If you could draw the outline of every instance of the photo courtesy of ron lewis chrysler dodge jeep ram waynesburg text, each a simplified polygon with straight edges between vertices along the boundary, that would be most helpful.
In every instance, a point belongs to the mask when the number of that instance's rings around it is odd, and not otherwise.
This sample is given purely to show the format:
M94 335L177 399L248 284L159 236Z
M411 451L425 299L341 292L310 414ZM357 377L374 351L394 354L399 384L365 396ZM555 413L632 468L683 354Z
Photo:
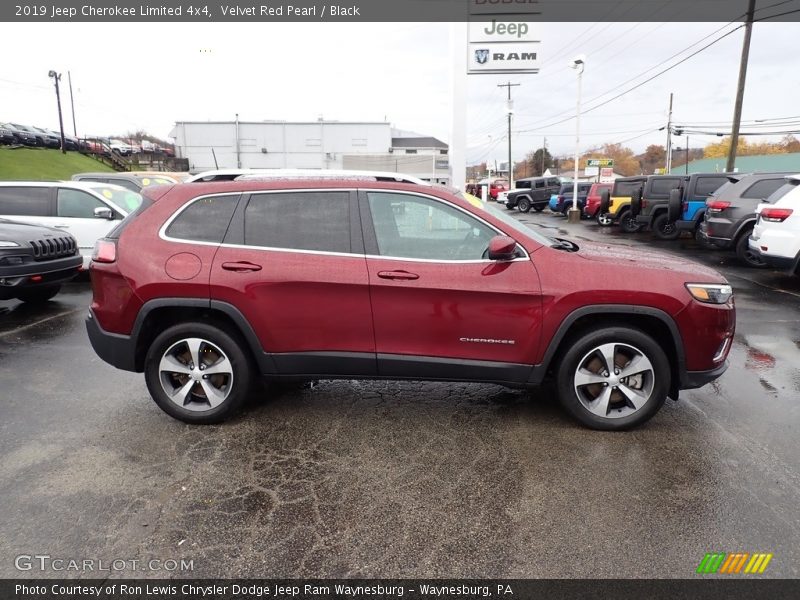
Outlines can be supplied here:
M492 382L518 388L535 387L550 377L564 408L587 427L610 430L629 428L649 420L670 396L711 382L724 372L736 325L732 289L718 272L692 262L622 247L545 237L490 204L437 186L363 179L275 179L200 183L145 188L141 205L96 245L90 270L94 295L86 325L92 345L101 358L118 368L143 373L154 401L169 415L189 423L215 423L230 417L241 407L258 377L288 381L340 378Z

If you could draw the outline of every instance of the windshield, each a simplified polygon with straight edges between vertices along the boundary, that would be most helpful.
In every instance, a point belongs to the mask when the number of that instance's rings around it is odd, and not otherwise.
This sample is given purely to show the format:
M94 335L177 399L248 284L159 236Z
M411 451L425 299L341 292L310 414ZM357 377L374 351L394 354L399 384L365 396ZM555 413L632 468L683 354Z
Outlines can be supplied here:
M541 244L548 246L554 245L555 241L547 237L532 229L508 214L498 209L493 205L482 201L478 198L474 196L467 196L462 193L457 193L458 197L466 200L475 207L487 212L502 222L515 232L519 232L532 238Z
M128 190L102 186L93 187L94 191L102 196L124 211L126 213L130 213L140 206L142 202L142 196L135 192Z

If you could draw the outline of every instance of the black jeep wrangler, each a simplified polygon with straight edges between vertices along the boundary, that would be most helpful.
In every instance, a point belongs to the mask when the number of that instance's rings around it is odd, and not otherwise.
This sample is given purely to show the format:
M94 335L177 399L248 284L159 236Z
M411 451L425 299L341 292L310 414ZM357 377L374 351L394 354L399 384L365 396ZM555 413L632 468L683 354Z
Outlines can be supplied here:
M522 179L515 181L515 188L507 193L506 200L506 208L510 210L516 207L522 212L528 213L532 207L537 212L542 211L548 204L552 195L557 195L561 186L561 182L559 178L555 177L535 177Z

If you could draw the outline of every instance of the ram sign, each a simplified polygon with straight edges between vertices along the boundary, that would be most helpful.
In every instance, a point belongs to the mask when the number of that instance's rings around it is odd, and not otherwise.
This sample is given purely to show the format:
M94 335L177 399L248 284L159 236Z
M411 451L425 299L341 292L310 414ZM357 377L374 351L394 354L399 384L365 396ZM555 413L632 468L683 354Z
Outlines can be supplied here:
M509 43L497 43L471 42L468 46L468 72L472 74L477 73L537 73L539 69L539 62L538 53L539 43L535 42Z

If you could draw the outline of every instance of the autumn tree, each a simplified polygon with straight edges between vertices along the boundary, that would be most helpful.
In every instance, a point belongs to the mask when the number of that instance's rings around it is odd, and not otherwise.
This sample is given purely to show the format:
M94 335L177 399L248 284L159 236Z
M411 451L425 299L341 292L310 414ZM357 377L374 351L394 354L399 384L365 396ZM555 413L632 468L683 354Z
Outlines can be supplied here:
M637 156L636 157L641 167L640 167L643 173L652 174L656 168L664 168L666 161L666 151L663 145L649 145L645 151L645 152Z

